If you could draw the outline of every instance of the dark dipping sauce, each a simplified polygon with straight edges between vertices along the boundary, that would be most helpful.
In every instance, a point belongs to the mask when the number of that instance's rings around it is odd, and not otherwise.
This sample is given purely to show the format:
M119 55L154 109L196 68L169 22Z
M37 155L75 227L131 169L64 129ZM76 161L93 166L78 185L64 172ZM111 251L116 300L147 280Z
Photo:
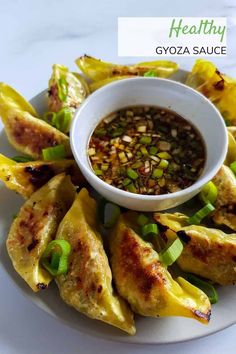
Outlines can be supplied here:
M204 165L206 156L204 143L200 134L195 127L175 112L160 107L152 106L134 106L121 109L104 118L94 131L89 142L88 154L93 169L96 175L104 181L109 184L120 189L134 193L148 195L155 195L173 193L189 187L198 179L202 172Z

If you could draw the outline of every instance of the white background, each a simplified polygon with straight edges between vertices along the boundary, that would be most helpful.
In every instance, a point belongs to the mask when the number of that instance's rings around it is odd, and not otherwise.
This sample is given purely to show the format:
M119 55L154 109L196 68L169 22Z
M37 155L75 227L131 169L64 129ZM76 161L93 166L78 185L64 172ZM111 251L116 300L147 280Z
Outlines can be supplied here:
M109 60L124 62L132 62L132 58L117 58L117 16L229 16L228 23L228 57L215 60L221 70L236 77L236 48L235 44L236 26L236 5L234 0L228 1L221 0L171 1L147 0L143 1L133 0L82 0L42 0L38 1L18 0L0 0L0 80L12 85L28 98L30 98L46 87L51 70L51 65L56 62L67 65L74 69L73 59L85 53L100 57ZM0 268L0 354L91 354L143 353L148 354L152 353L165 354L169 353L182 354L194 354L205 353L210 354L235 353L235 344L236 326L232 327L220 333L195 341L173 345L153 346L138 346L113 343L85 336L59 323L28 302ZM189 69L193 63L194 58L177 58L182 67Z

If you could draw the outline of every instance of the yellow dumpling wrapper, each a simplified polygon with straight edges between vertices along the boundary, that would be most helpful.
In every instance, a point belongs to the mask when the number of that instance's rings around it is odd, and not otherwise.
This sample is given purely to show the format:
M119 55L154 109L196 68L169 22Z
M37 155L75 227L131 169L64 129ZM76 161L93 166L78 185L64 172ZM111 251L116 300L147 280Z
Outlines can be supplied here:
M37 118L37 114L33 107L19 94L9 86L3 83L0 83L0 118L2 119L7 137L12 146L19 152L37 159L42 158L42 150L46 148L61 144L65 146L65 156L71 156L71 151L69 141L69 137L64 134L41 119Z
M64 172L70 175L74 184L81 186L85 181L83 176L74 160L66 159L50 161L33 161L18 163L11 159L1 154L0 155L0 179L6 186L8 188L21 195L25 198L29 198L34 192L48 182L52 177L56 175Z
M146 242L138 236L130 222L132 215L128 213L119 217L118 222L110 237L111 266L115 284L120 295L128 301L133 311L141 315L154 317L165 316L180 316L192 318L204 323L208 323L211 311L211 306L208 297L200 290L181 277L174 280L168 270L162 263L158 254L149 243Z
M236 179L234 174L228 166L223 165L216 175L212 181L216 186L218 190L217 198L215 204L215 210L212 215L214 222L220 225L225 225L229 227L236 232Z
M8 253L11 259L16 272L22 277L31 288L35 292L46 288L52 279L51 275L42 267L40 260L47 246L55 237L58 226L60 222L73 202L75 191L74 187L71 182L69 177L64 174L60 174L51 179L48 183L38 190L24 203L12 224L9 233L6 244Z
M58 64L54 64L52 68L52 74L49 82L48 101L49 111L56 112L65 107L72 109L72 111L79 107L89 93L89 89L88 85L82 76L78 74L70 72L66 66Z
M164 233L169 242L175 240L178 236L184 242L184 249L177 261L177 263L183 271L192 273L201 276L221 285L236 284L236 233L228 234L224 233L223 231L198 225L189 225L187 221L188 217L184 214L176 213L171 214L167 213L155 213L154 218L162 227L165 230Z
M118 76L142 76L149 71L152 71L158 77L168 77L175 73L178 69L178 65L174 62L165 60L160 60L148 62L144 62L132 65L121 65L105 62L95 58L85 55L80 57L75 61L78 66L85 76L94 81L99 81Z
M98 229L97 221L97 208L95 200L90 197L86 189L82 189L78 194L71 208L62 221L57 232L56 239L62 239L69 242L72 250L69 259L69 268L66 275L57 276L57 283L62 299L69 305L90 318L102 321L119 328L131 335L135 333L135 327L133 315L127 304L114 291L112 285L112 276L109 264Z
M236 125L236 80L233 79L221 73L213 63L204 59L197 59L192 69L187 78L186 85L190 86L200 92L204 95L218 108L222 115L225 120L232 125Z

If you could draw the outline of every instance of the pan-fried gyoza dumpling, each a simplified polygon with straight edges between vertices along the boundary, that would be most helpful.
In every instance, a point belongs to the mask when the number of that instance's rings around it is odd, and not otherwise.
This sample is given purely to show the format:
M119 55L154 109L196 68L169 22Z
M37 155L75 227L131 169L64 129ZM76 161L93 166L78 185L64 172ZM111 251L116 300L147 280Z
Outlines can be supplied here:
M42 156L42 149L62 144L65 146L65 152L66 156L71 156L71 152L69 144L69 138L58 130L45 122L34 115L36 113L31 105L27 102L13 89L9 86L3 83L0 83L0 116L3 122L9 142L20 152L39 160Z
M26 101L24 97L19 94L21 93L18 92L10 86L2 82L0 82L0 102L1 106L7 105L9 107L10 107L15 110L19 110L28 112L32 115L36 117L38 115L34 107L27 101ZM1 109L4 109L4 107L1 107Z
M183 214L177 213L172 214L164 213L156 213L154 217L156 221L164 227L165 231L163 232L169 241L175 240L178 235L184 242L184 249L177 261L178 265L183 271L190 272L211 280L222 285L232 284L236 283L236 234L226 234L222 231L212 228L195 225L190 225L187 223L188 217Z
M228 146L226 158L224 162L225 165L229 166L232 162L236 161L236 146L235 133L236 135L234 128L236 128L236 127L229 127L228 130Z
M46 288L51 280L51 275L45 269L41 267L40 259L48 244L55 237L58 226L60 222L73 202L75 191L74 187L71 182L69 177L64 174L60 174L51 179L47 184L33 194L25 203L21 208L10 229L7 241L7 250L15 269L19 274L35 292L41 289Z
M84 100L90 91L86 82L83 78L78 75L71 72L64 65L54 64L53 69L52 75L49 81L48 104L50 111L57 112L61 109L65 107L70 108L73 113L80 105Z
M66 275L57 276L57 282L62 299L69 305L73 307L80 312L91 318L100 320L123 330L130 334L135 334L135 327L132 313L127 304L119 297L114 292L112 286L112 276L107 257L104 250L102 240L97 227L96 219L97 211L96 202L89 195L86 189L82 189L77 196L71 208L62 221L57 232L56 239L63 239L69 242L72 250L69 259L69 268Z
M166 78L174 74L178 69L178 65L174 62L169 61L165 60L160 60L147 62L143 62L132 65L120 65L103 61L99 59L86 55L85 55L75 60L76 64L86 77L94 81L98 81L102 80L116 76L142 76L149 71L155 72L155 76L160 77Z
M211 62L207 60L203 59L197 59L190 73L189 73L186 81L186 85L190 86L204 95L216 106L221 113L224 119L233 126L236 125L236 80L233 79L221 73L215 65Z
M223 165L217 174L214 178L213 181L216 186L218 190L217 198L215 204L216 209L213 213L213 218L214 222L220 225L225 225L229 227L236 232L236 179L234 174L229 167Z
M70 175L73 183L76 185L80 185L85 182L83 176L74 160L68 159L59 160L51 161L33 161L18 163L11 159L1 154L0 155L0 180L2 180L8 188L18 193L27 199L34 192L46 183L54 176L60 173L64 172Z
M158 254L150 244L141 239L133 229L130 222L132 215L128 213L120 217L116 226L112 233L110 240L111 262L112 271L115 283L119 294L129 302L133 311L141 315L154 317L161 316L180 316L193 318L203 323L207 323L210 319L211 307L208 297L199 289L180 277L174 280L168 270L162 263Z

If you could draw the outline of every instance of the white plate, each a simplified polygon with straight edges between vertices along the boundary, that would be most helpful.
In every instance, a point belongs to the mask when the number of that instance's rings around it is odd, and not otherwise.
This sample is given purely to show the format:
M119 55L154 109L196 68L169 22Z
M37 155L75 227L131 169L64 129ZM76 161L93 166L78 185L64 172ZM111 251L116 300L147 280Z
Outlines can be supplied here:
M136 317L137 333L135 336L131 337L112 327L95 320L90 320L65 304L60 298L58 290L54 284L50 284L50 288L35 295L14 270L6 251L5 242L9 227L12 221L13 215L17 213L22 202L22 198L10 191L0 184L0 264L5 271L20 290L37 306L60 321L64 322L70 327L72 327L83 333L101 337L111 340L131 343L148 344L153 344L172 343L189 340L205 336L221 330L231 325L236 323L236 313L235 309L236 297L236 292L234 286L222 287L218 287L219 297L219 302L213 306L212 313L212 317L209 325L203 325L193 320L178 317L152 319L152 318ZM17 154L10 146L7 141L5 134L0 123L0 152L9 156ZM40 113L46 110L46 94L45 90L30 101ZM174 79L184 82L186 72L180 70Z

